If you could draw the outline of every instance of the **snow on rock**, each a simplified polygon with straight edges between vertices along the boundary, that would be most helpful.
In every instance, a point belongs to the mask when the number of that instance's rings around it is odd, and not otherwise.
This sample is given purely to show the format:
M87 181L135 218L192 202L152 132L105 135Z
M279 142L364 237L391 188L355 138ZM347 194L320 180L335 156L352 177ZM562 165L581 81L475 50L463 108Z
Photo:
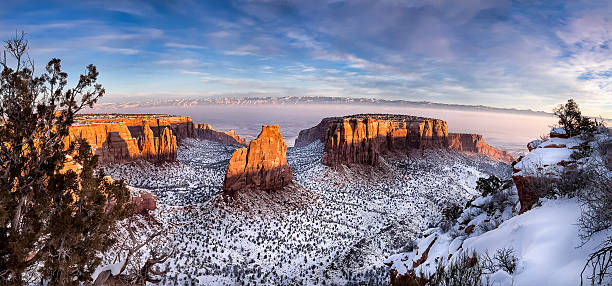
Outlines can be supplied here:
M551 138L557 137L562 138L567 138L567 133L565 129L563 128L552 128L549 134Z
M589 254L593 252L610 232L599 234L583 245L579 237L580 230L577 223L581 210L577 199L561 199L559 200L547 200L539 207L521 215L515 216L505 221L495 229L467 238L460 236L452 240L448 233L437 231L419 242L415 251L392 255L385 262L392 265L392 269L397 270L399 274L403 274L412 269L411 264L417 260L432 240L437 237L435 244L431 247L427 260L418 267L414 269L416 273L434 273L436 265L436 260L447 261L449 256L458 257L461 252L466 251L470 253L475 250L480 255L488 252L491 257L499 249L512 248L519 261L518 268L512 275L500 270L490 276L493 285L507 286L536 285L580 285L580 274Z
M100 274L105 271L110 270L112 275L115 276L119 274L125 262L126 261L121 261L121 262L110 264L104 265L97 268L94 272L92 276L92 280L95 281Z

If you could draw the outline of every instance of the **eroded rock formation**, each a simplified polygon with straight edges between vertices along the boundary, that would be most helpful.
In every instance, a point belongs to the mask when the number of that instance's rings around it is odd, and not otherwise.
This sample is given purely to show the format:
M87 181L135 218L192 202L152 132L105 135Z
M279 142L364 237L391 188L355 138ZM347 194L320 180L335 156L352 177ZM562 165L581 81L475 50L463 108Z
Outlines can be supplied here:
M576 160L572 158L572 154L584 140L577 137L565 138L558 136L554 136L552 132L558 132L558 129L553 129L549 140L537 142L537 144L531 144L530 152L523 157L514 165L512 178L516 186L521 207L519 213L522 213L530 209L543 196L552 191L553 185L558 183L562 176L568 176L578 168Z
M341 164L354 164L377 165L380 155L394 152L405 153L410 151L434 148L445 148L447 144L447 126L445 121L434 119L402 115L376 114L361 114L357 115L327 119L329 126L324 139L325 149L322 160L323 164L330 166L335 166Z
M438 148L448 147L459 152L483 154L493 159L509 163L513 161L514 157L508 153L493 147L485 143L482 135L474 134L448 133L446 123L440 120L402 115L368 114L363 114L352 116L325 118L317 125L311 128L300 131L299 135L295 141L294 147L303 147L317 140L325 143L325 154L329 155L323 160L329 165L353 163L367 164L371 165L377 163L378 155L390 152L404 152L417 149Z
M156 163L175 161L178 144L186 138L198 138L228 144L246 145L245 140L236 135L233 131L223 132L212 129L209 124L194 124L190 117L155 114L89 114L78 116L76 122L70 128L70 133L64 143L68 144L82 138L88 141L99 157L99 164L123 163L141 159Z
M482 135L476 134L453 133L449 133L448 136L449 148L450 148L456 151L470 153L483 154L495 160L500 161L507 163L512 163L515 159L512 155L507 152L500 150L485 143Z
M143 119L140 126L135 125L132 118L127 118L127 123L119 119L113 122L100 122L85 120L80 120L70 128L70 134L65 140L65 144L69 144L81 138L85 139L91 146L99 157L99 164L122 163L142 159L155 163L167 162L176 160L177 140L170 126L163 127L157 124L151 128L151 118ZM158 130L157 135L152 129Z
M231 195L235 192L253 189L269 191L282 189L292 181L293 176L291 168L287 163L286 153L287 147L282 136L278 125L262 126L262 130L258 137L250 142L249 147L237 149L233 154L230 160L223 185L223 189L225 193Z
M216 142L225 143L223 144L241 145L246 146L246 140L240 137L236 134L234 130L227 131L227 132L220 131L213 129L211 125L206 123L196 124L194 126L196 130L198 138Z

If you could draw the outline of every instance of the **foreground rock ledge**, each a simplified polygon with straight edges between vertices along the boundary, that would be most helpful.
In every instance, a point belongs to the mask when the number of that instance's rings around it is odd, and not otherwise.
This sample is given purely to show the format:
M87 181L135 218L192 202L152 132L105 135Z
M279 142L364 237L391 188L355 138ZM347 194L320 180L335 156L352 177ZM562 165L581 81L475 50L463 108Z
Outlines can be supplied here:
M273 125L269 126L262 126L262 130L258 137L250 142L249 147L237 149L233 154L230 160L223 185L224 194L234 196L237 191L257 190L268 191L281 190L291 182L293 177L292 171L290 167L287 163L286 151L287 147L281 134L279 125Z

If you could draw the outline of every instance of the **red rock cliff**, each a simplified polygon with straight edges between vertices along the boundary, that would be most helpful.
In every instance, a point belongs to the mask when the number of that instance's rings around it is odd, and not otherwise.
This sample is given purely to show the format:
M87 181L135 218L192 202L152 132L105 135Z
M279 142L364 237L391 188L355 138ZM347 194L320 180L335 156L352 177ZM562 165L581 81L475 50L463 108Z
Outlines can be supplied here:
M230 195L237 191L242 191L252 189L264 190L268 191L281 189L292 181L293 176L291 168L287 163L286 154L287 147L282 136L278 125L263 126L261 132L257 138L251 141L248 148L240 148L235 151L230 160L223 185L224 192Z
M450 133L449 132L448 137L449 148L450 148L456 151L471 153L483 154L495 160L501 161L506 163L510 163L516 159L507 152L500 150L485 143L482 135L476 134Z
M65 140L65 145L82 138L86 139L99 157L99 164L122 163L142 159L155 163L167 162L176 160L177 138L174 134L173 129L185 136L193 136L193 125L189 117L174 117L163 115L120 115L86 115L78 117L76 122L71 126L69 135Z
M190 117L159 114L87 114L78 116L76 122L70 128L70 134L65 141L66 145L80 138L85 138L95 150L95 154L99 155L99 164L124 163L139 159L143 159L155 163L167 162L176 160L177 145L186 138L198 138L228 144L246 145L245 140L236 135L234 131L223 132L212 129L209 124L194 124Z
M508 163L512 162L515 158L507 152L500 150L485 143L482 135L474 134L449 133L447 137L448 143L448 147L456 151L462 152L483 154L493 159ZM327 142L327 133L331 126L338 126L339 118L324 118L319 124L311 128L300 131L299 136L296 138L294 147L303 147L315 141ZM362 146L360 151L367 151L363 158L348 159L354 161L365 161L365 163L370 164L372 159L377 160L374 158L366 158L373 155L368 153L368 147ZM395 134L401 137L404 131L395 130ZM386 146L382 145L383 152L390 151ZM386 130L389 125L381 129L384 135ZM400 149L406 149L405 145L401 148L402 142L400 139ZM398 128L399 127L390 125L390 129ZM351 117L349 116L343 118L346 119ZM434 119L425 119L429 121ZM438 144L439 147L444 144ZM351 151L342 151L346 153ZM377 154L381 152L373 152ZM388 146L395 146L393 144ZM342 128L346 130L348 128Z
M211 125L206 123L196 124L194 125L198 138L216 142L225 143L223 144L241 145L246 146L246 140L240 137L236 134L234 130L231 130L226 132L220 131L213 129Z
M335 166L341 164L359 164L376 165L381 154L393 152L408 152L412 150L419 150L433 148L447 148L447 125L445 121L433 119L402 115L376 114L361 114L351 116L328 119L331 121L324 140L325 147L322 160L323 164L330 166Z

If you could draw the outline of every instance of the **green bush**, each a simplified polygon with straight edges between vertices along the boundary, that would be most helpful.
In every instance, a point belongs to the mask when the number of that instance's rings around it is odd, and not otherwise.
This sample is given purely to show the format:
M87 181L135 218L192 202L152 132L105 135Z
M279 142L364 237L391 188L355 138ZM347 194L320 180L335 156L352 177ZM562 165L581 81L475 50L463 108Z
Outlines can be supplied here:
M603 121L598 121L582 115L578 105L573 99L569 99L566 104L562 104L557 107L553 109L553 113L559 118L558 123L560 127L564 128L570 138L571 137L585 133L592 133L596 131L598 126L603 126Z
M503 181L494 175L492 175L488 178L479 178L476 183L477 183L476 190L480 192L481 193L483 197L496 193L500 190L503 184Z

